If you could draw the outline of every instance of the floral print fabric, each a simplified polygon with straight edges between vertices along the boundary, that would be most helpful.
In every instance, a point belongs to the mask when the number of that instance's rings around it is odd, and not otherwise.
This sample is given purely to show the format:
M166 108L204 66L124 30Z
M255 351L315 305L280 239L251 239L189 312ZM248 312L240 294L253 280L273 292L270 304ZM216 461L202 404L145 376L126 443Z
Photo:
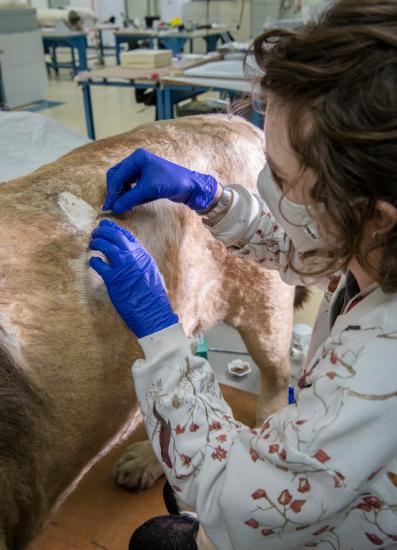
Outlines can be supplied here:
M389 325L390 319L397 320L397 300L385 308L379 290L364 298L346 317L340 316L333 331L301 376L296 393L297 402L273 415L258 429L250 429L237 423L221 395L211 367L205 359L192 356L181 326L176 325L161 332L174 332L173 345L148 361L138 360L133 369L135 384L149 437L171 485L185 503L196 507L201 523L218 549L268 548L272 550L310 547L364 550L369 548L390 546L397 541L397 443L393 421L397 414L397 381L395 377L395 359L397 355L397 328ZM361 324L353 324L351 317L356 311Z
M231 409L223 399L211 367L205 359L193 356L181 325L175 325L140 341L146 358L135 362L133 369L135 386L149 438L170 483L184 502L195 507L205 531L217 548L223 550L236 549L302 550L309 547L327 550L363 550L375 548L397 548L397 440L394 422L397 415L397 294L386 295L376 286L361 296L354 306L347 304L343 314L337 317L330 332L328 314L335 287L326 296L314 331L322 337L311 351L311 357L300 378L296 392L296 403L272 415L256 430L235 422ZM278 245L287 242L266 212L256 218L259 225L247 243L240 243L240 254L254 256L258 262L288 271L287 264L281 258L287 254ZM227 227L223 223L222 234L227 236Z

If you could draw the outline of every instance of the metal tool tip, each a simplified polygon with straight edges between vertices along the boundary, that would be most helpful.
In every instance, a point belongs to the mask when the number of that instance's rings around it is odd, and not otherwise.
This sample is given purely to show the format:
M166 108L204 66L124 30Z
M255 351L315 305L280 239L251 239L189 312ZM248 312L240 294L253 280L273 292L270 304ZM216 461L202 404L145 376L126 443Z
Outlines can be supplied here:
M98 213L97 217L104 216L112 215L114 214L112 210L110 209L106 210L102 210L102 211Z

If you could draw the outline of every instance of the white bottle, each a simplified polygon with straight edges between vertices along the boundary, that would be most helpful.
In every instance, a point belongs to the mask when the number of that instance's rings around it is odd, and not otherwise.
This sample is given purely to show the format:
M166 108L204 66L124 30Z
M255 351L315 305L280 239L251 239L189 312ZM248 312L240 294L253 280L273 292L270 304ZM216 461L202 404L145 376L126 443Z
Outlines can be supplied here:
M303 360L307 353L309 346L312 333L312 327L306 324L296 324L293 328L292 340L291 347L291 356L300 356Z

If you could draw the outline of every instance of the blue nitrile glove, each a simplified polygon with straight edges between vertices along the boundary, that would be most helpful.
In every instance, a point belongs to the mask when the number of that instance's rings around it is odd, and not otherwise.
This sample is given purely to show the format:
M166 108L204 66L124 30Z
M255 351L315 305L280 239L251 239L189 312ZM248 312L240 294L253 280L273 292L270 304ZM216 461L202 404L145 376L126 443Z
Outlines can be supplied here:
M178 322L178 316L174 314L155 261L130 232L114 223L104 219L93 232L91 241L89 246L91 250L97 250L104 254L108 260L109 264L98 257L92 257L89 262L90 266L103 278L110 298L115 308L126 323L138 338L152 334Z
M127 211L134 207L157 199L166 198L175 202L184 203L192 209L198 211L206 210L214 199L218 186L216 179L209 175L205 175L182 167L159 157L143 149L137 149L134 153L110 169L107 173L107 194L103 208L105 210L111 210L115 213L119 214ZM132 189L131 184L136 184Z

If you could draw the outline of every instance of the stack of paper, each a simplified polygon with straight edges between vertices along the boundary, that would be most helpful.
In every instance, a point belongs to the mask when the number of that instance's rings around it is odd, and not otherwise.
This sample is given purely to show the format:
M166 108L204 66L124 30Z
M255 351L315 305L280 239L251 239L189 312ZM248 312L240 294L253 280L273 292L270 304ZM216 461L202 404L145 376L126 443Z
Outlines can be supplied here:
M172 50L138 49L126 52L121 53L121 66L134 68L142 68L155 69L171 65L172 59Z

